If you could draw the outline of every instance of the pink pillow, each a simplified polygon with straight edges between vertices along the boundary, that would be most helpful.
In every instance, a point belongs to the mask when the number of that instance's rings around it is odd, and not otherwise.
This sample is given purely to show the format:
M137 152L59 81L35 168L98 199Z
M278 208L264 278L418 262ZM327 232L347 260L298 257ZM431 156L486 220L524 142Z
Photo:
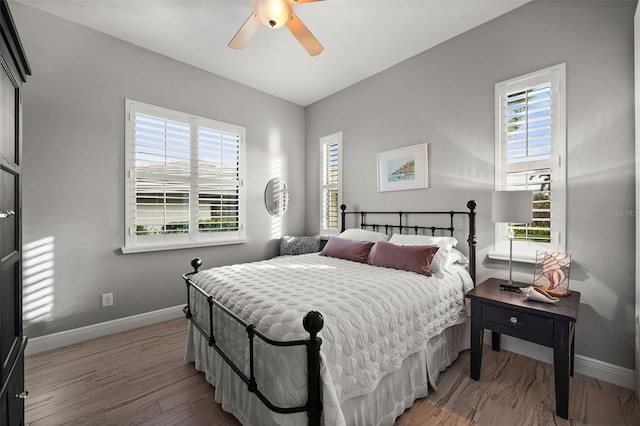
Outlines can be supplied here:
M416 272L427 276L431 276L430 266L433 258L438 250L438 247L434 245L421 246L405 245L398 245L387 242L378 242L375 255L372 264L378 266L410 271Z
M374 243L367 241L358 241L340 238L338 237L330 237L322 251L321 255L355 261L363 263L367 263L369 253Z

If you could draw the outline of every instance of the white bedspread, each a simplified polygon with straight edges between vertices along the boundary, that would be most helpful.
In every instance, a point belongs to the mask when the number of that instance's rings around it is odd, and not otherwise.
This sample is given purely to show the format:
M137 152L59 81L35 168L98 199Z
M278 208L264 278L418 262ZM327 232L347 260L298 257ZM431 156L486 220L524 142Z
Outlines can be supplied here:
M282 257L260 262L220 267L202 271L192 277L194 282L237 315L256 326L258 330L274 340L304 339L309 335L302 327L302 319L309 310L317 310L323 314L326 323L319 334L323 340L321 349L324 410L325 423L340 424L340 413L333 410L348 399L373 391L384 376L400 368L403 360L412 354L425 349L427 341L449 327L466 321L464 294L473 287L470 276L463 268L453 266L440 277L426 277L413 272L401 271L312 254L298 256ZM276 348L262 344L256 338L256 378L259 387L273 403L284 406L303 405L306 401L306 347ZM214 316L216 322L214 334L219 345L249 375L248 344L241 327L233 324L225 314L218 312ZM192 302L192 311L197 321L208 329L208 312ZM192 291L192 300L197 297Z

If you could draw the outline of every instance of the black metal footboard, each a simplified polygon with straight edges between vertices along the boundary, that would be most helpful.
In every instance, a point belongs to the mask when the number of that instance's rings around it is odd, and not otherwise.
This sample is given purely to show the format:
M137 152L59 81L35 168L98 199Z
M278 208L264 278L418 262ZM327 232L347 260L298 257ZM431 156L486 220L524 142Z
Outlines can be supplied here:
M190 262L194 270L183 275L187 288L187 305L184 309L185 315L198 330L208 339L208 343L225 361L247 386L248 390L253 393L272 411L283 414L306 412L309 420L309 425L315 426L319 425L322 411L320 367L320 350L322 339L316 335L323 328L324 322L322 315L316 311L311 311L303 318L303 327L309 334L309 338L303 340L281 341L272 340L257 330L253 324L248 324L191 281L190 277L197 273L202 264L201 259L195 258ZM308 395L306 404L298 407L282 407L274 405L260 390L256 381L254 371L254 341L256 337L270 345L282 347L299 346L306 346L307 350ZM214 306L223 312L245 328L249 342L249 378L217 344L214 334ZM208 302L208 324L201 324L193 318L192 312L191 287L205 297Z

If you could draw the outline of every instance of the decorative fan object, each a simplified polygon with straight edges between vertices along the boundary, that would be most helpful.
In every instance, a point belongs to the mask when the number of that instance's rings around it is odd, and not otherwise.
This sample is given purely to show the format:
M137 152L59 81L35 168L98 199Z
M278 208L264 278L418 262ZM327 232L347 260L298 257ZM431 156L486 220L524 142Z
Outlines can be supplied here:
M324 48L293 11L293 5L297 4L313 2L323 0L253 0L253 11L247 20L229 43L228 46L235 49L242 49L256 32L262 23L269 28L276 29L285 25L311 56L315 56L321 53Z
M536 262L534 270L534 286L541 288L552 296L561 297L570 295L569 286L569 275L571 263L571 254L542 251L537 251L536 256Z

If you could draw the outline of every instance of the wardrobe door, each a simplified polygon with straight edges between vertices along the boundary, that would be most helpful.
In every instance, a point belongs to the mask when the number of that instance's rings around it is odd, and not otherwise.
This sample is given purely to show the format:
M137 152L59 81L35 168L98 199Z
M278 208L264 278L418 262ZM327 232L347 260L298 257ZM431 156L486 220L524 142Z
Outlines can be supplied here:
M2 335L0 342L0 359L2 371L1 376L4 384L18 354L22 338L22 292L21 253L20 166L21 151L19 124L20 94L18 82L12 73L6 57L3 53L0 57L0 272L0 328Z
M19 349L20 356L16 360L10 372L9 378L4 389L0 395L0 425L20 426L24 425L24 403L27 393L24 389L24 358L22 355L25 347Z
M30 71L12 18L6 0L0 0L0 91L0 381L0 426L19 426L24 424L24 399L26 395L24 388L24 350L27 339L23 336L22 321L22 221L21 209L22 109L22 85Z

